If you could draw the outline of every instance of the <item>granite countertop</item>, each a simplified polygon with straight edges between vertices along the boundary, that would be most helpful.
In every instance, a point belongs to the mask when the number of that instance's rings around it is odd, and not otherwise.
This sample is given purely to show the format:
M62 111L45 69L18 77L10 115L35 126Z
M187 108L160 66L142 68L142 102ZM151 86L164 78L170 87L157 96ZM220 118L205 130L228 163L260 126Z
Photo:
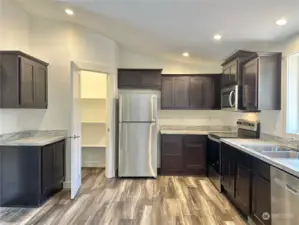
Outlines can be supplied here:
M222 131L228 132L232 132L236 131L236 128L235 127L227 126L188 126L178 125L174 126L170 125L165 125L160 127L160 133L163 134L193 134L206 135L211 132L224 132Z
M67 131L61 130L47 130L41 131L35 130L37 131L25 131L0 135L0 146L43 146L60 141L66 138L67 136Z
M272 146L278 145L282 145L282 142L275 140L276 139L270 140L248 139L227 139L223 138L225 139L221 139L221 141L244 152L257 158L269 164L287 172L297 177L299 177L299 159L271 157L261 153L261 150L256 150L249 146L247 147L241 145L260 145L262 150L265 146L274 145ZM291 147L293 146L289 146L287 147Z

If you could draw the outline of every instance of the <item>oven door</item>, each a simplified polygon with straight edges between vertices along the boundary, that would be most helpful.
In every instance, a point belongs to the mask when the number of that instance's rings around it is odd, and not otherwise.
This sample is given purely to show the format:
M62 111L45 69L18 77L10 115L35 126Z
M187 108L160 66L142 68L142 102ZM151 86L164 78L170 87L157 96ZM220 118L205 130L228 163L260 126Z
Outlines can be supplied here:
M234 86L232 87L223 89L221 93L221 106L222 110L227 110L234 111L238 110L238 86Z

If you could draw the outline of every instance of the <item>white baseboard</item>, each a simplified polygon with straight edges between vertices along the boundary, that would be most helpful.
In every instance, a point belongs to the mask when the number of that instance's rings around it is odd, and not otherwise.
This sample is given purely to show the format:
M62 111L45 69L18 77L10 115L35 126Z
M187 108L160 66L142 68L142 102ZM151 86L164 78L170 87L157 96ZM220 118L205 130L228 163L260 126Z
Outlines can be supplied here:
M82 162L82 167L92 167L105 168L105 164L101 163L103 162L95 161L84 161L86 162Z
M66 189L70 189L71 187L71 181L64 181L63 184L63 188Z

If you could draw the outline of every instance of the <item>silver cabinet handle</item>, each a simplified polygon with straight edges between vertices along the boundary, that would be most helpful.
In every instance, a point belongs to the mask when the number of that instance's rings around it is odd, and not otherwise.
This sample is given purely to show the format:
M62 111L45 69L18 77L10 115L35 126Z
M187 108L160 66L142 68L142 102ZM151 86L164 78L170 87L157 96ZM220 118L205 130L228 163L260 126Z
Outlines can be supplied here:
M295 195L298 195L298 190L290 185L288 184L285 185L287 191L288 191Z
M70 136L67 138L74 139L80 138L80 136L74 135L72 136Z
M229 103L231 107L235 107L234 106L232 103L232 96L234 92L234 90L230 92L229 97Z

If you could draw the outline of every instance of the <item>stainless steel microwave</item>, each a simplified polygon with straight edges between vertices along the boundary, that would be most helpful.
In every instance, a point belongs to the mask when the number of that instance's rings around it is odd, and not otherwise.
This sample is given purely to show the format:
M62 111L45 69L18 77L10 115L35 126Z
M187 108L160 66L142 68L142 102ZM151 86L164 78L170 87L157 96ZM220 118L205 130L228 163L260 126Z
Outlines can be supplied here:
M221 92L221 109L224 110L236 111L239 110L240 106L241 98L241 87L237 85L232 85L234 86L227 87L222 89Z

